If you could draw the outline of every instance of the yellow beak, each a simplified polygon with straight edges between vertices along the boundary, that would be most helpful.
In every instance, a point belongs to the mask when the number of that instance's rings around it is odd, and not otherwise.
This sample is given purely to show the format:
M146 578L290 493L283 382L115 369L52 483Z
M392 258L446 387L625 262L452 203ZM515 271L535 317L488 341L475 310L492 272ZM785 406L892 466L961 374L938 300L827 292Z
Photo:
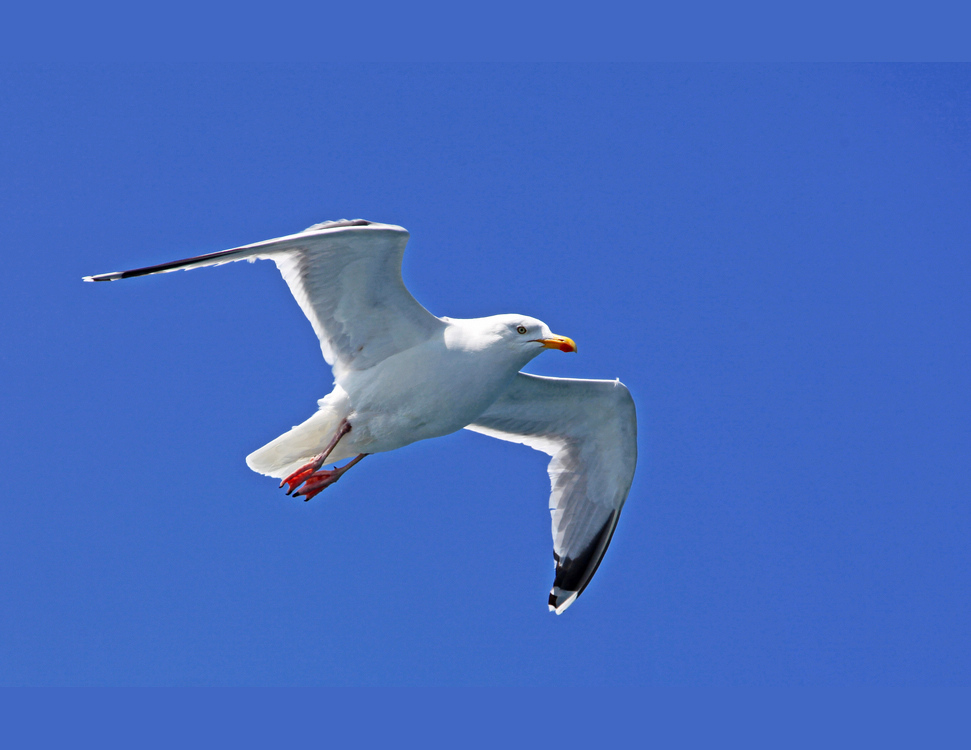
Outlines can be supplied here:
M574 341L568 337L555 335L549 338L532 340L542 344L545 348L558 349L565 352L577 352L577 347Z

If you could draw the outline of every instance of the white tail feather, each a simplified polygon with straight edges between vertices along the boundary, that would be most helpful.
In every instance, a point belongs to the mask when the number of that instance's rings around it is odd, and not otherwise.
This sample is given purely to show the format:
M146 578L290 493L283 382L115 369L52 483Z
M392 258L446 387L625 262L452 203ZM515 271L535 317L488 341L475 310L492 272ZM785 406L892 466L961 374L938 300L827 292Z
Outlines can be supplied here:
M339 388L317 403L321 409L308 419L247 456L246 463L255 472L281 479L288 476L320 453L328 444L345 414L346 394ZM332 460L340 460L345 456L339 444L332 454Z

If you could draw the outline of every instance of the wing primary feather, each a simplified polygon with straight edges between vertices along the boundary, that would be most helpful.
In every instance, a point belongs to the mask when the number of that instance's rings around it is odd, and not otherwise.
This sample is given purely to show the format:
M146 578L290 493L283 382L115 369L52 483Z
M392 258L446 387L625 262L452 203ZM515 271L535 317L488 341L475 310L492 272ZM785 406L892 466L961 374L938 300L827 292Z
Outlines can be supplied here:
M234 248L227 250L219 251L186 259L169 262L132 270L83 277L83 281L90 282L111 281L148 275L175 270L199 263L204 263L240 252L243 248Z
M588 546L578 557L561 559L554 553L556 567L554 583L549 596L550 609L561 615L568 605L584 591L596 573L604 558L611 541L619 519L620 509L615 509L607 521Z
M173 271L198 265L218 265L223 258L227 262L233 260L232 255L241 255L240 260L246 257L253 257L260 254L260 249L275 253L285 248L290 241L316 236L337 234L360 227L372 227L375 223L362 219L331 221L316 224L299 233L248 245L137 269L119 272L114 272L83 277L83 281L88 282L111 281Z

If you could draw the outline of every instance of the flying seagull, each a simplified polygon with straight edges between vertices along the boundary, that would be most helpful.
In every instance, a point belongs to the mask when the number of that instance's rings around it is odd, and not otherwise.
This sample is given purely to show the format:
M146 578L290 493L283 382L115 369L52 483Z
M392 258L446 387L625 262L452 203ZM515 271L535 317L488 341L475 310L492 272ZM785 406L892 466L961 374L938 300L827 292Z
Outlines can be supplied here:
M303 232L237 248L135 270L84 277L84 281L109 281L238 261L273 260L319 338L324 359L332 367L335 383L313 416L246 457L251 470L282 480L279 487L308 500L335 482L363 457L465 429L532 447L551 456L549 466L555 576L548 609L560 615L586 588L606 552L630 488L636 464L636 424L633 400L621 381L549 378L519 372L530 360L548 349L576 352L572 338L553 334L546 324L528 316L509 314L473 319L437 318L422 307L406 289L401 276L401 262L409 234L403 227L357 219L317 223ZM345 459L352 459L342 467L323 469Z

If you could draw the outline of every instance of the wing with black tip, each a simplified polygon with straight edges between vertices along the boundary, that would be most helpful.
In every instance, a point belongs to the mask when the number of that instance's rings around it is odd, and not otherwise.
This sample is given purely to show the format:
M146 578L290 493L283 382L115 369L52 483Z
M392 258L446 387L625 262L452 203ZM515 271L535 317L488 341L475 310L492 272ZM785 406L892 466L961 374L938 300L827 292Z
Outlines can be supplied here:
M552 456L548 469L551 482L550 506L554 547L555 579L549 598L549 609L560 614L580 595L593 577L609 545L631 485L636 463L636 421L634 403L627 388L618 381L582 380L543 377L519 373L508 390L467 429L501 439L524 444Z
M402 227L359 220L319 223L300 233L232 249L139 269L85 277L84 281L110 281L245 260L269 259L274 261L319 338L324 358L334 369L336 377L349 370L362 370L426 340L444 327L444 323L422 307L406 289L401 276L402 257L409 235Z

